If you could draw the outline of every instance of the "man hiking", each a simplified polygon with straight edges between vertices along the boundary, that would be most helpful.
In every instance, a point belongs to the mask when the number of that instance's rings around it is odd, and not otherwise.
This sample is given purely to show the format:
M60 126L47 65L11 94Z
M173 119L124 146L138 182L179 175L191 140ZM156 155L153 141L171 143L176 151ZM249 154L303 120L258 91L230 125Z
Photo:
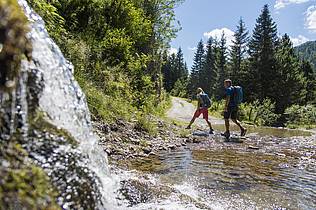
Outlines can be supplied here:
M230 133L229 126L230 128L229 119L230 119L240 128L241 132L241 136L245 136L247 129L243 127L237 119L238 111L238 103L236 97L237 93L236 89L237 88L232 86L232 82L230 79L226 79L224 82L225 92L225 102L224 115L226 131L222 135L226 137L227 139L230 137Z
M208 108L210 107L211 103L211 102L207 94L206 95L202 89L203 88L198 88L197 91L197 95L198 103L197 108L192 119L189 124L186 128L186 129L190 129L192 124L194 123L195 119L199 117L202 113L203 115L203 117L207 123L210 129L209 134L214 134L212 126L209 120L208 119Z

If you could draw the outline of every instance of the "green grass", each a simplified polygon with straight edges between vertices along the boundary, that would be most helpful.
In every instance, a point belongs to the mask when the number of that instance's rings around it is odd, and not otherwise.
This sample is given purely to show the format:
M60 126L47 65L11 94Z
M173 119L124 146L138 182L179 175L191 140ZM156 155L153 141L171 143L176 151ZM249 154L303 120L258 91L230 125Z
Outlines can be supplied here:
M86 96L88 105L90 110L92 114L95 119L110 123L114 122L118 119L121 119L129 121L130 120L137 115L137 109L132 106L129 101L119 97L111 96L106 95L103 91L94 86L92 82L87 81L83 79L77 79Z

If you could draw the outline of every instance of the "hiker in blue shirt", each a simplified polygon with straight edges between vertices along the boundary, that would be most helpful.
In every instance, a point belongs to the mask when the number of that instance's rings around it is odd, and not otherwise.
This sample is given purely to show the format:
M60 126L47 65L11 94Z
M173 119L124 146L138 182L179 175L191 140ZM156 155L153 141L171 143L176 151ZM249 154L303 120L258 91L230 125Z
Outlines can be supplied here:
M224 115L226 131L222 135L229 139L230 135L230 132L229 127L230 129L229 119L230 119L240 128L241 132L241 136L245 136L247 129L243 127L239 121L237 120L238 110L238 105L235 98L236 98L236 93L235 89L232 85L232 81L229 79L228 79L224 81L225 93L225 102Z

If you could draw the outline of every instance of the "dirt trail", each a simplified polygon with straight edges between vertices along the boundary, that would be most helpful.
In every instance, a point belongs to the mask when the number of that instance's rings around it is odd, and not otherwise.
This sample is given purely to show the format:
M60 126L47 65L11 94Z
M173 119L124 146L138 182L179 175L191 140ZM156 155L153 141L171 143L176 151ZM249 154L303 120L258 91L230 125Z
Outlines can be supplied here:
M172 106L170 110L167 113L168 118L175 119L175 120L189 123L196 109L196 107L192 104L183 99L174 97L172 99ZM209 120L210 120L212 124L224 124L224 120L210 116L209 115ZM195 124L199 126L203 127L207 126L205 121L202 117L202 115L201 114L200 118L196 119Z

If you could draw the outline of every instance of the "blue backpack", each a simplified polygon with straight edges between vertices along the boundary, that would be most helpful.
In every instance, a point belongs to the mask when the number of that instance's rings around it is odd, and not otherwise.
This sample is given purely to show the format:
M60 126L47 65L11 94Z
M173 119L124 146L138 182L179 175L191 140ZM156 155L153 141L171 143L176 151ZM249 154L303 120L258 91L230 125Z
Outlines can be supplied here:
M234 99L237 105L241 104L243 101L243 92L242 87L238 86L237 86L232 87L234 88Z
M211 101L208 95L204 93L200 95L203 102L202 105L202 107L210 108L211 106Z

